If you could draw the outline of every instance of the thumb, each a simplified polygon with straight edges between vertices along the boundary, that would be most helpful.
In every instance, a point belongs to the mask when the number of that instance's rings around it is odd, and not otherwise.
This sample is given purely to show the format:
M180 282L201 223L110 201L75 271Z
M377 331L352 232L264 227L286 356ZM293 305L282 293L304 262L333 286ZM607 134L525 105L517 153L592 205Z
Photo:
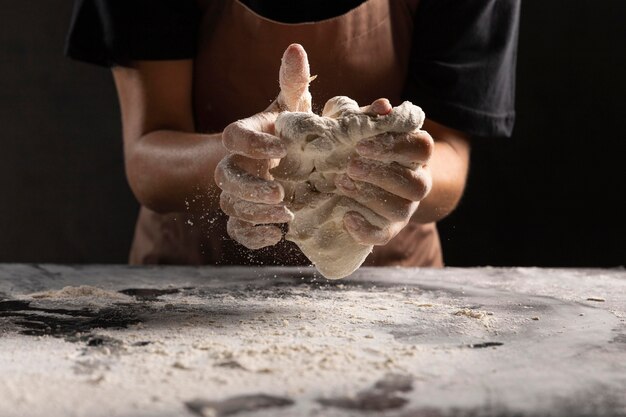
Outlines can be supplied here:
M308 87L313 78L310 75L310 68L306 52L302 46L298 44L291 44L285 51L282 58L279 73L279 81L281 90L277 99L277 103L281 110L305 112L310 112L312 99Z

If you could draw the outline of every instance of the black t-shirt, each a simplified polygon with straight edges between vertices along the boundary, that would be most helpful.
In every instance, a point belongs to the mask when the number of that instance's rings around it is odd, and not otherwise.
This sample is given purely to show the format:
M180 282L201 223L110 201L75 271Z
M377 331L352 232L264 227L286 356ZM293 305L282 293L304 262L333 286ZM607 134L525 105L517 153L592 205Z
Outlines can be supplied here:
M514 123L515 71L520 0L420 0L415 20L414 39L404 96L427 110L429 117L445 125L475 136L492 137L510 136ZM72 58L104 66L127 65L134 60L158 60L193 59L195 55L197 32L200 16L195 0L76 0L71 25L66 44L66 54ZM365 0L239 0L257 13L268 18L287 23L321 20L344 14Z

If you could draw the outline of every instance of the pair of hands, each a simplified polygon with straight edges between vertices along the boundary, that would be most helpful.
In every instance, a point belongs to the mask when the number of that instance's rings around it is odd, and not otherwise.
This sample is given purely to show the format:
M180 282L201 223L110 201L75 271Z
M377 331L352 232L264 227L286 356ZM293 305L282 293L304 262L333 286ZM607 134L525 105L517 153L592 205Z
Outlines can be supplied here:
M290 222L294 217L284 202L285 193L281 184L273 180L270 171L287 152L283 143L274 134L274 123L280 111L311 111L311 99L308 86L311 80L306 53L302 47L294 44L287 48L283 57L279 75L281 91L278 97L266 110L251 117L234 122L225 128L222 135L223 145L231 152L217 166L215 174L216 183L222 190L220 206L229 217L227 228L229 235L243 245L251 249L257 249L278 243L282 237L282 230L277 224ZM335 181L337 192L358 202L386 220L383 227L373 226L358 212L347 212L343 220L345 229L357 243L365 245L385 245L407 225L421 201L430 191L432 180L427 164L434 148L433 139L426 131L421 131L395 134L388 133L361 140L356 147L356 153L351 157L345 174L338 175ZM393 109L387 99L378 99L368 106L362 108L363 112L373 115L385 115Z

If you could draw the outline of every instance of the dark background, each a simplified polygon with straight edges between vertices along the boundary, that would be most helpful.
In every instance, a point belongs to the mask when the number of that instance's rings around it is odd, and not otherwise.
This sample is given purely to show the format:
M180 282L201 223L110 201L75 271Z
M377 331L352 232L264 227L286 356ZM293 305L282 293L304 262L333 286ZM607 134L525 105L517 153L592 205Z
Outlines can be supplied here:
M625 189L626 171L626 2L622 0L545 0L523 2L518 59L517 121L514 137L506 140L475 140L471 171L466 195L457 211L440 225L447 265L617 266L626 264ZM125 262L138 207L125 181L118 105L109 71L64 59L61 51L71 11L70 1L12 2L1 0L0 38L0 262Z

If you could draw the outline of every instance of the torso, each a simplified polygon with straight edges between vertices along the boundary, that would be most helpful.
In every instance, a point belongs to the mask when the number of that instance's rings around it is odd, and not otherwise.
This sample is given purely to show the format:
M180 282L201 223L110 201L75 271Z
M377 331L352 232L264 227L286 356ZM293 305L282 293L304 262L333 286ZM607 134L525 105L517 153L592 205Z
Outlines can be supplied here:
M237 0L201 1L203 15L199 37L198 54L195 63L194 102L196 125L198 132L218 132L231 122L264 110L278 94L277 76L283 51L290 43L301 43L308 53L312 73L319 76L311 85L315 111L319 111L330 97L345 94L363 105L385 96L395 105L400 103L407 74L416 1L386 0L368 0L345 14L313 23L283 23L261 16ZM234 264L275 264L300 265L309 263L296 247L288 241L259 251L249 251L228 238L225 229L226 217L220 212L207 215L213 222L189 218L186 214L159 215L142 207L131 255L131 263ZM386 246L376 248L365 263L371 265L437 266L442 264L440 244L434 224L421 225L410 224Z

